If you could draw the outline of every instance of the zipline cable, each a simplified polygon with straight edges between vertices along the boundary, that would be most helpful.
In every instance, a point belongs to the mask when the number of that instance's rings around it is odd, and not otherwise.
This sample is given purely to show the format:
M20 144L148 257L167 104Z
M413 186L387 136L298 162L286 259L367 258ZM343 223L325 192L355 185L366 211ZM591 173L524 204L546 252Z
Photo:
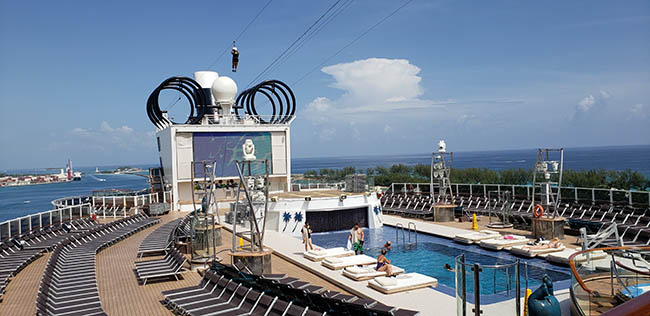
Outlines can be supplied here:
M275 71L281 66L290 58L299 51L302 47L319 33L323 29L329 24L348 7L354 0L347 0L337 8L328 16L303 40L268 71L267 74L269 74Z
M319 64L297 80L292 84L294 86L298 84L308 76L312 73L317 70L326 63L346 49L355 43L360 39L366 35L382 23L394 15L403 8L414 0L406 0L403 4L386 16L373 25L354 39L340 49L336 52L328 57Z
M301 34L297 39L278 56L259 74L252 80L248 83L247 88L251 86L251 84L267 73L270 68L275 64L293 47L317 24L337 5L343 0L337 0L334 4L327 9L317 20L308 27L306 31Z

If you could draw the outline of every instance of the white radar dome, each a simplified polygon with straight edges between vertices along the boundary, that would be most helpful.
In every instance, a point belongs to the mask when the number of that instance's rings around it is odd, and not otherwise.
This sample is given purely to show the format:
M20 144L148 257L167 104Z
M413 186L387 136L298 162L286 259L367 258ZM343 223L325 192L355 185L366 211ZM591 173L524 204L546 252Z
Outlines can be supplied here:
M216 102L233 102L236 96L238 90L236 83L232 79L228 77L223 76L217 78L212 84L212 93L214 97Z
M194 73L194 79L198 82L202 89L203 88L211 88L213 83L219 76L217 72L211 71L197 71L195 72Z

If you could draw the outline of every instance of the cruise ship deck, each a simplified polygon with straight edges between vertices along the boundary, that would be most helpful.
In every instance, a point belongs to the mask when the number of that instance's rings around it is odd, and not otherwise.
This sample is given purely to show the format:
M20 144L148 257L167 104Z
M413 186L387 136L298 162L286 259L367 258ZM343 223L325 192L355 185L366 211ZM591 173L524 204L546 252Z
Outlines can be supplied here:
M138 247L144 238L161 225L174 219L182 217L187 213L177 212L173 212L160 218L161 223L141 231L121 241L99 253L97 257L97 278L102 308L109 315L174 315L160 302L163 298L161 291L181 288L198 285L201 275L197 272L191 271L185 272L180 280L168 279L140 285L134 273L134 262L155 259L156 257L137 258ZM35 302L40 282L50 254L46 253L17 274L8 285L3 300L0 304L0 315L33 315L37 312ZM349 294L346 290L323 279L286 261L277 255L272 255L272 261L273 273L283 273L329 290ZM225 249L231 244L231 234L224 230L222 234L223 244L218 250ZM229 262L228 253L224 252L217 255L225 262ZM99 220L104 223L110 220Z

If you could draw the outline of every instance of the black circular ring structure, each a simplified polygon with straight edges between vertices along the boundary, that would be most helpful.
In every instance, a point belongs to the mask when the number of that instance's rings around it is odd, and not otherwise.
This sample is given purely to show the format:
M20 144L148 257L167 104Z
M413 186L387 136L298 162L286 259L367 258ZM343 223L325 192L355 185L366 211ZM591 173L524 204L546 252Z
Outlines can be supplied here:
M211 96L203 90L200 86L194 79L186 77L171 77L162 82L151 94L147 101L147 115L153 124L160 129L162 129L170 125L179 124L163 116L163 112L161 109L158 101L161 91L167 89L179 91L188 101L190 106L190 114L188 118L184 123L187 124L198 124L207 111L211 103Z
M295 113L295 95L288 85L278 80L266 80L240 93L236 99L235 114L240 119L239 109L245 109L245 113L255 117L263 124L282 124L286 123L292 118ZM272 108L272 114L270 118L263 118L258 114L255 103L255 99L258 93L262 94L269 101Z

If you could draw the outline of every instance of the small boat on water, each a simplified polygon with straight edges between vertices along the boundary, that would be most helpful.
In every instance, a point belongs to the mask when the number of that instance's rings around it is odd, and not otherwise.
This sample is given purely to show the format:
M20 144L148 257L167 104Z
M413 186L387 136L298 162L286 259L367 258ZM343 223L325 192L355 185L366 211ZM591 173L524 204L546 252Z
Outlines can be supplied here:
M28 204L32 202L29 200L24 200L23 204L24 202L24 204Z

